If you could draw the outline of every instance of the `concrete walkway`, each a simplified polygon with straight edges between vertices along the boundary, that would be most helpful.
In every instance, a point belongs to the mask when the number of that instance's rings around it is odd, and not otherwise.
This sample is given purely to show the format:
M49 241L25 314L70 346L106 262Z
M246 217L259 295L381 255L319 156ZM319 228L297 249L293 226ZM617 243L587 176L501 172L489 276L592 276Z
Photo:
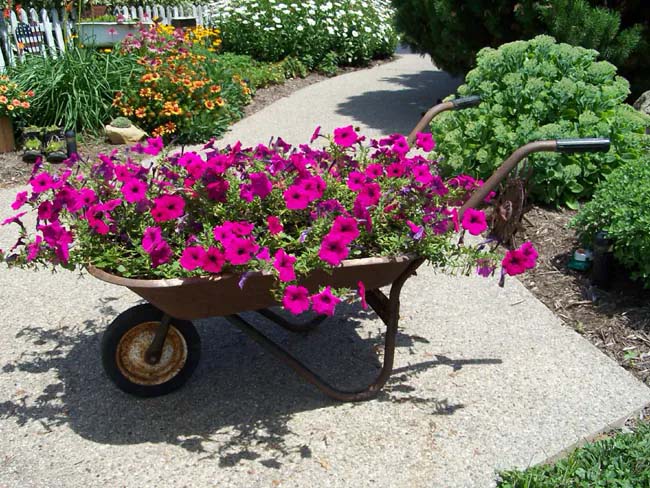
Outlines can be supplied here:
M127 290L67 272L0 270L0 487L172 486L269 487L493 487L496 470L537 464L621 421L650 402L650 390L568 327L513 278L501 290L493 280L445 277L426 267L405 285L395 373L378 400L357 404L337 404L325 398L220 318L198 323L203 342L203 361L186 387L167 397L142 400L123 395L106 380L99 361L99 341L104 327L119 313L138 301ZM410 130L422 111L455 84L425 59L407 54L394 62L313 85L235 125L226 140L253 143L279 134L292 142L305 142L317 124L327 131L352 122L370 135ZM337 378L342 386L355 386L376 374L382 329L375 317L349 306L308 338L273 330L272 335L328 378ZM9 214L13 191L0 191L0 218ZM0 228L0 248L10 246L15 236L6 228Z

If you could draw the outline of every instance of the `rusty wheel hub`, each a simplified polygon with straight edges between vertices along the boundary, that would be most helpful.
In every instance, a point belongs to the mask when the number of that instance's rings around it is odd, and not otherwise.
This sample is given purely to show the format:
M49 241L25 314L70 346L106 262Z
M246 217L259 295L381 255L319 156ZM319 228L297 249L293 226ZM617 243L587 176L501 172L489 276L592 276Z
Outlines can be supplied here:
M146 360L146 352L153 340L160 323L152 321L139 324L132 328L121 337L116 353L116 363L121 373L132 382L141 385L158 385L169 381L178 374L187 361L188 349L185 339L175 327L171 324L164 343L160 359L156 364L149 364Z

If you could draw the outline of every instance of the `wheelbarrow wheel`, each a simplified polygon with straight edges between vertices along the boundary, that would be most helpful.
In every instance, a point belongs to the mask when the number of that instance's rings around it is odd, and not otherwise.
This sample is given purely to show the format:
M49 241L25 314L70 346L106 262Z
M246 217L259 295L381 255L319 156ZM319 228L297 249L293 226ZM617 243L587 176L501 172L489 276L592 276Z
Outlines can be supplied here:
M149 304L142 304L131 308L120 314L109 326L103 336L101 349L103 367L108 376L118 388L128 393L143 397L152 397L167 394L181 387L190 377L198 364L200 357L200 336L191 322L172 318L158 363L151 364L145 360L146 353L161 322L164 313Z

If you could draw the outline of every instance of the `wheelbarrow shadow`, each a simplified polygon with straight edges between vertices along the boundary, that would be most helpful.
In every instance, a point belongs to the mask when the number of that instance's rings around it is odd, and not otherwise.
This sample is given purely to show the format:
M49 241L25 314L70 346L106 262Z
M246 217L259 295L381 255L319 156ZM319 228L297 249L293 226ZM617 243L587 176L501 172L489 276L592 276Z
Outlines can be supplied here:
M78 435L93 442L117 445L145 443L168 443L217 461L220 467L233 466L243 460L254 460L269 468L278 468L287 456L311 457L309 445L291 430L291 418L299 412L325 408L344 408L348 405L331 401L221 318L197 321L202 340L202 360L192 379L181 389L164 397L142 399L130 396L116 389L104 375L99 358L101 335L106 325L119 311L112 308L109 299L104 299L96 319L58 329L36 326L24 327L17 336L26 343L25 350L17 360L0 366L2 373L35 374L55 371L58 380L46 386L38 397L18 397L0 404L0 418L12 418L19 426L38 421L48 430L67 425ZM307 336L288 333L254 314L245 314L246 318L277 342L289 349L325 378L344 388L355 388L373 380L381 366L378 356L381 352L383 325L374 314L363 310L358 306L343 304L337 314ZM439 356L434 360L396 368L394 375L379 396L378 401L423 404L434 415L450 415L464 405L449 404L446 400L419 395L410 383L417 375L442 364L458 370L467 364L498 364L498 358L456 361ZM425 338L399 334L397 347L412 350L427 342Z

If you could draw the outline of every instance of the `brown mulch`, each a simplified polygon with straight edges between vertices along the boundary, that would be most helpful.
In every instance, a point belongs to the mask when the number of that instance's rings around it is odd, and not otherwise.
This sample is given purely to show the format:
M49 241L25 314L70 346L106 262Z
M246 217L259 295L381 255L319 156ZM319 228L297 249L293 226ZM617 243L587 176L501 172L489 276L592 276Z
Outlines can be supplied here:
M526 216L524 237L534 243L539 253L538 266L520 278L526 287L570 326L650 387L650 290L631 280L625 271L616 265L611 287L607 290L599 289L591 284L588 272L575 271L568 268L567 264L574 250L580 246L573 231L567 225L576 212L565 210L552 210L535 207ZM646 409L646 416L650 413L650 409Z

